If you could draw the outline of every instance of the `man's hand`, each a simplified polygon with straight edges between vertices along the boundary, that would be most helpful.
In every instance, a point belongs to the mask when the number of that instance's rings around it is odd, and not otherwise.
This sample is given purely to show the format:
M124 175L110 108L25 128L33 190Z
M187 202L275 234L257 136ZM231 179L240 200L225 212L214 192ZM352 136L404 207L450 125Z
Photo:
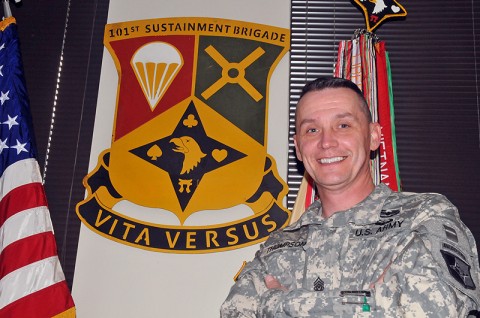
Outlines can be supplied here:
M276 289L284 291L287 291L287 288L284 286L280 284L280 283L274 276L270 275L266 275L264 279L266 286L269 289Z
M386 268L385 268L383 272L380 276L375 282L370 284L370 288L373 289L374 289L376 284L382 284L384 282L384 278L391 265L391 263L390 262Z

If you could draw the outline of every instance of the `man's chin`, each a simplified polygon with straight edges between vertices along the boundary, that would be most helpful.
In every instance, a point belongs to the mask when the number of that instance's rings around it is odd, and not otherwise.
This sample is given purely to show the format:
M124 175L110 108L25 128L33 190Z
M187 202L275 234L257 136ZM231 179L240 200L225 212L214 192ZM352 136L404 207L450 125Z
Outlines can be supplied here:
M348 186L348 181L343 178L338 178L340 177L334 178L327 178L323 177L325 178L318 178L319 182L317 182L317 187L323 188L327 190L338 190L345 187L347 184Z

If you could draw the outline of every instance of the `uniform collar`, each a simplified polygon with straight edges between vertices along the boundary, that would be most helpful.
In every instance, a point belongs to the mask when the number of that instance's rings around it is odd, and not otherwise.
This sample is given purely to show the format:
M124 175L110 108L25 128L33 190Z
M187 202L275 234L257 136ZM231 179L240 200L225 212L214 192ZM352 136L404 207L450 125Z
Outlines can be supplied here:
M389 187L382 183L375 187L373 191L362 201L348 210L337 212L327 219L322 216L322 211L321 202L318 200L311 204L297 222L285 228L285 230L295 230L303 226L314 224L320 225L324 224L329 227L340 227L345 225L348 223L353 223L357 225L361 225L372 224L376 222L380 219L380 213L385 202L392 192L392 191Z

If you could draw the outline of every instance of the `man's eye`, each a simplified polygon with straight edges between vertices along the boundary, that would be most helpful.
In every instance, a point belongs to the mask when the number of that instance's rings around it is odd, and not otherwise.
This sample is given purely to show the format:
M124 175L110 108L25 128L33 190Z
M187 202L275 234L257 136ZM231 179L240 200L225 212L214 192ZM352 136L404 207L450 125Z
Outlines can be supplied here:
M309 128L308 130L307 128L307 133L312 133L317 132L317 129L315 128Z
M339 128L347 128L351 126L345 123L343 123L339 125Z

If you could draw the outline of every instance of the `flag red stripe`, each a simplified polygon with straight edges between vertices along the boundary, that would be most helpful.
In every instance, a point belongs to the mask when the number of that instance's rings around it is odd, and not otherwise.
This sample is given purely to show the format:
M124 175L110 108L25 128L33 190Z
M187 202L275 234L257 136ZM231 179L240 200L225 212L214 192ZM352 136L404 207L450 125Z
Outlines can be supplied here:
M4 249L0 255L0 279L1 279L8 274L22 267L34 262L56 255L56 244L54 236L52 232L44 232L24 238L10 244Z
M73 299L66 296L70 294L70 291L65 281L62 281L24 297L8 305L0 310L0 317L5 318L18 318L21 312L21 317L38 318L52 317L61 313L74 306Z
M24 210L40 206L47 206L47 202L42 184L40 183L30 183L18 187L10 191L0 202L0 211L3 211L0 214L0 226L2 226L7 219L13 215Z

